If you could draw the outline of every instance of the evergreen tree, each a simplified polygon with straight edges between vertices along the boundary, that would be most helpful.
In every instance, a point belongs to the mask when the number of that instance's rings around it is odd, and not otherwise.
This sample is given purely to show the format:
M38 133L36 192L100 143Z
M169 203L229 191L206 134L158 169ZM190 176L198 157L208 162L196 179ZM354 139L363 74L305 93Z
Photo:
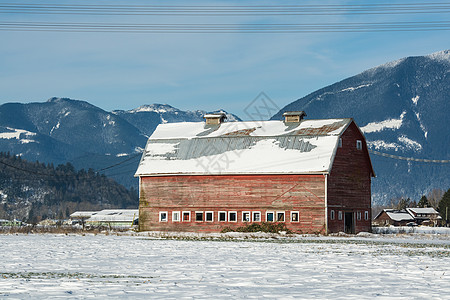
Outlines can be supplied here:
M426 207L430 207L430 204L426 196L424 194L419 201L418 203L418 207L422 208Z
M439 203L438 208L440 214L445 223L448 224L450 221L450 189L448 189L444 194L442 198Z

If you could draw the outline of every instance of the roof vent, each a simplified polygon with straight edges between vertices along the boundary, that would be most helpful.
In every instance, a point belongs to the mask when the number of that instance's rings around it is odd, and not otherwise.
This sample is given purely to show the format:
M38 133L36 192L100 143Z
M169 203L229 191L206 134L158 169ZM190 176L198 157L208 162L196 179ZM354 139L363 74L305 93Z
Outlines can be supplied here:
M204 117L206 120L206 125L217 125L224 122L225 119L227 118L225 113L211 113L213 114L208 114L204 115Z
M307 116L305 112L303 111L290 111L283 113L283 115L285 118L284 122L286 123L290 123L299 122L306 116Z

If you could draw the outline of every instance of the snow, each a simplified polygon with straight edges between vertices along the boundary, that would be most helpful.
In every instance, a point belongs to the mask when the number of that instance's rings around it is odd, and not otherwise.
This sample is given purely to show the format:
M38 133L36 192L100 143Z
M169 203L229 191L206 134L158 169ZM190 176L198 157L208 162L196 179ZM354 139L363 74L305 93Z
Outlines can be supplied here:
M404 118L406 114L406 110L405 112L404 110L398 119L390 119L379 122L373 122L369 123L363 127L360 128L362 132L367 133L378 132L387 129L399 129L402 125Z
M353 92L353 91L361 88L368 87L372 85L372 83L370 84L365 84L355 87L350 87L342 90L339 92Z
M450 63L450 50L446 50L442 51L436 52L426 56L427 57L431 59L436 60L441 62L445 62Z
M405 212L391 211L385 210L386 214L393 220L396 221L409 220L414 221L414 217L409 214L410 213Z
M231 122L223 123L212 131L207 127L205 127L205 122L186 122L162 124L158 125L158 126L149 139L155 140L159 139L202 138L206 138L222 136L228 133L235 132L241 130L253 130L248 136L277 136L289 134L301 129L310 128L317 128L339 122L343 122L348 119L325 119L323 120L305 120L301 122L299 126L293 128L286 126L284 122L275 120L271 121L259 121ZM338 135L347 124L342 124L342 126L329 134L330 135Z
M37 134L26 130L7 127L6 128L11 131L9 132L1 132L0 135L0 139L15 139L19 140L22 144L24 144L32 142L36 142L35 140L29 139L28 138L36 135ZM21 135L23 135L27 138L24 138L20 139Z
M368 146L371 148L375 148L376 150L383 149L392 149L397 151L397 150L402 147L399 144L395 143L388 143L382 140L377 140L373 141L367 141Z
M418 95L414 97L410 100L412 101L414 105L417 105L418 101L420 97L420 95L419 97Z
M450 280L449 239L398 237L382 237L377 235L365 234L350 238L328 237L301 237L293 239L278 237L248 241L236 235L232 241L194 240L168 240L142 236L82 235L0 235L0 298L10 299L47 299L64 298L75 299L96 298L128 299L132 298L151 299L327 299L445 299L450 293Z
M128 156L128 154L126 153L120 153L115 155L117 156L115 157L121 157Z
M398 137L398 141L402 143L407 147L405 148L411 149L417 151L423 150L422 149L422 145L419 143L409 138L404 135L402 135Z

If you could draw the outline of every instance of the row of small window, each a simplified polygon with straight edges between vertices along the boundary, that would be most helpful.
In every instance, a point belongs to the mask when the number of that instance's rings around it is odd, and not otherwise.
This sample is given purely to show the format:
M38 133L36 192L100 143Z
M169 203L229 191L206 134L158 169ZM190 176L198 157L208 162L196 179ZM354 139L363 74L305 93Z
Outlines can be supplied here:
M267 211L265 214L265 218L266 222L286 222L286 211ZM262 215L260 211L243 211L241 214L241 222L262 222ZM238 212L234 211L219 211L217 215L217 220L220 222L238 222ZM215 215L213 211L194 211L194 220L197 222L214 222L214 215ZM172 222L191 222L191 211L172 211ZM299 211L291 211L289 215L290 222L299 222ZM169 213L165 211L161 211L159 214L159 222L168 222Z
M357 211L356 217L357 215L357 220L362 220L362 213L361 211ZM333 210L330 211L330 216L331 220L335 220L335 211ZM369 220L369 213L368 211L364 211L364 220ZM342 211L338 211L338 220L342 220L343 218L343 213Z

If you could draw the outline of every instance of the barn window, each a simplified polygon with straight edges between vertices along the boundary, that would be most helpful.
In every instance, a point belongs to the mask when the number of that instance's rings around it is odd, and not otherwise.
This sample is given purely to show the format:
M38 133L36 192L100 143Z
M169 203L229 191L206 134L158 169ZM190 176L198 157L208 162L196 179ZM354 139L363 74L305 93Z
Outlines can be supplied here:
M342 138L339 138L338 147L341 148L342 148Z
M342 220L342 215L343 217L342 212L342 211L338 211L338 220Z
M260 222L261 220L261 212L257 211L259 212L256 211L254 212L253 213L253 222Z
M284 222L285 220L285 213L284 211L282 212L277 212L277 222Z
M266 221L269 222L273 222L274 220L274 212L266 212Z
M182 216L183 214L183 222L190 222L190 212L188 211L183 211Z
M198 222L202 222L203 220L203 212L201 211L196 211L195 214L195 221Z
M242 221L245 222L250 222L250 213L249 211L245 211L243 212L242 213Z
M237 222L237 212L233 211L234 212L229 212L229 222Z
M358 211L357 214L357 220L361 220L362 216L362 215L361 211Z
M366 210L364 216L365 220L368 220L369 218L369 212L367 211Z
M362 141L361 140L357 140L356 142L356 146L357 150L362 150Z
M215 214L211 211L207 211L205 215L205 220L208 222L213 222L214 219L213 214Z
M162 222L167 222L168 220L168 212L159 212L159 221Z
M219 217L219 222L226 222L227 218L227 213L225 211L221 211L218 213Z
M298 211L295 211L291 212L291 222L299 222L299 213Z
M334 220L335 218L335 211L333 210L331 210L330 215L331 220Z
M172 221L175 222L179 222L180 220L180 212L178 211L173 211L172 214Z

